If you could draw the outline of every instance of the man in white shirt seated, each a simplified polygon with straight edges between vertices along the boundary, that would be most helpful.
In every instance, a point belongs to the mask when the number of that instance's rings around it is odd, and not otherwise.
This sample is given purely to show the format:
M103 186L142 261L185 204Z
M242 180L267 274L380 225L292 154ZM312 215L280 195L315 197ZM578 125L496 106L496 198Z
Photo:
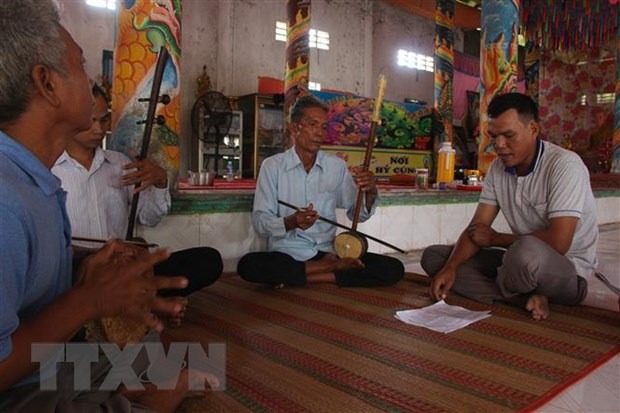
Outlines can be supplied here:
M68 140L64 153L59 157L52 169L53 173L61 179L63 189L67 191L67 209L73 233L76 237L84 237L100 239L116 238L123 239L126 233L129 220L129 213L134 192L140 192L137 214L138 223L151 227L156 226L167 213L171 204L166 170L149 159L140 159L133 162L121 152L101 149L101 144L109 127L110 115L107 101L102 89L95 84L92 89L94 98L93 123L90 130L78 134ZM181 290L166 290L159 293L163 296L186 296L216 281L222 273L223 265L219 251L209 247L198 247L172 253L169 259L155 266L155 274L160 276L183 275L189 280L188 286ZM91 243L74 243L79 246L96 247Z

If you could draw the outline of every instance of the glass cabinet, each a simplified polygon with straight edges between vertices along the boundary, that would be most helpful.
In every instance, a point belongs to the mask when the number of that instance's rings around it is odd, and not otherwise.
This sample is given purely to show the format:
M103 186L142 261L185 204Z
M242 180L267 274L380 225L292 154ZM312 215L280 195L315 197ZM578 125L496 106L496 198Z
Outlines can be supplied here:
M198 170L216 170L219 177L225 176L227 163L231 160L233 167L234 174L237 178L241 176L241 171L243 152L243 113L240 111L232 111L232 118L230 127L227 133L220 137L210 134L204 140L199 140L199 161ZM201 136L205 135L201 131Z
M263 160L268 157L284 150L284 96L280 94L252 94L239 97L237 101L237 107L243 112L244 124L242 149L243 147L242 166L242 178L257 178Z

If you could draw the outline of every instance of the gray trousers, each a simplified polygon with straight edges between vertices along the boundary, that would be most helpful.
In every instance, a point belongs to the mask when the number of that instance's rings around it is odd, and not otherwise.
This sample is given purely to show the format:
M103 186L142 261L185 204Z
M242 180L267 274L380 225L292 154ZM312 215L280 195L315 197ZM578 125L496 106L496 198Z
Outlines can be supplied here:
M474 300L489 304L496 300L508 301L521 304L533 293L544 295L552 302L565 305L578 305L587 295L587 281L578 275L573 263L542 240L533 236L522 236L506 250L491 248L484 248L457 269L457 275L452 291ZM421 261L421 266L429 276L434 277L444 266L452 251L453 246L445 245L433 245L424 250Z

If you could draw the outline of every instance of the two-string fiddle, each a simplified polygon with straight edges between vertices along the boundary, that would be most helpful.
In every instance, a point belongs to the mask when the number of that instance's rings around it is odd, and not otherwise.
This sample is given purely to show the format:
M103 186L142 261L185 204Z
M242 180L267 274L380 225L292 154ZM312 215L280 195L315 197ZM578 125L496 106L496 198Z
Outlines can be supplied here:
M364 200L364 192L360 189L357 196L353 217L352 226L350 230L340 233L334 240L334 249L338 257L343 258L360 258L368 251L368 242L366 238L377 240L361 233L357 230L362 204ZM380 122L380 112L385 90L386 82L385 78L382 74L379 79L379 84L377 98L375 99L374 108L371 120L371 126L366 147L365 155L362 167L362 171L368 171L370 163L373 147L375 143L376 129ZM382 241L378 242L404 254L404 251Z
M158 103L167 104L171 101L169 95L160 95L160 89L166 64L169 58L169 53L165 47L161 47L158 55L153 78L151 92L149 98L141 98L137 100L143 102L148 101L147 119L138 122L138 124L145 124L144 131L139 159L147 159L150 141L154 122L160 125L166 124L164 115L155 115ZM134 239L134 231L136 220L137 210L140 192L136 192L133 196L130 211L126 236L127 241ZM135 184L137 188L141 184Z
M112 341L122 348L128 343L140 342L148 331L148 327L143 323L123 314L112 317L105 317L98 320L91 320L85 327L87 339L91 341ZM142 98L138 101L149 101L146 120L137 122L145 126L139 159L146 159L154 122L161 125L165 123L165 117L155 115L158 103L166 104L171 101L168 95L159 96L164 70L170 54L163 46L159 52L153 78L150 98ZM134 260L144 259L148 253L148 248L153 245L133 236L140 192L133 194L126 238L127 244L127 251L116 254L113 259L119 264L129 263ZM154 272L152 268L146 273L136 275L139 276L154 277ZM140 186L139 182L136 187Z

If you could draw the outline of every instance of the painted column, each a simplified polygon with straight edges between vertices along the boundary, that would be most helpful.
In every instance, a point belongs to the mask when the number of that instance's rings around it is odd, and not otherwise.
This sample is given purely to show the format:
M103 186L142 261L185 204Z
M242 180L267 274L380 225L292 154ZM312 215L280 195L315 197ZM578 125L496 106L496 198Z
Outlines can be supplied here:
M481 76L480 97L480 127L481 131L478 152L478 169L485 173L496 155L487 133L488 127L487 107L493 97L501 93L513 92L517 91L518 53L518 36L520 0L504 1L483 1L481 18L482 22L480 72Z
M435 37L434 41L435 53L434 94L434 107L443 127L441 133L436 137L435 145L437 149L442 142L448 141L452 142L453 136L453 72L454 53L453 49L454 41L454 13L455 5L454 0L437 0L435 14Z
M612 155L610 172L615 173L620 173L620 14L617 15L616 36L616 84L615 93L614 116L614 127Z
M284 112L286 125L285 126L285 141L284 146L288 148L291 144L288 134L288 117L290 109L300 94L307 93L308 89L309 75L309 35L311 20L311 0L287 0L287 19L288 23L286 52L286 61L284 85L285 99Z
M538 105L539 95L540 51L540 48L531 41L528 41L525 47L525 93L533 99Z
M171 0L168 8L161 6L150 0L118 1L117 22L117 36L114 54L114 67L112 89L112 130L111 149L121 151L132 159L139 155L144 132L144 125L137 122L145 120L149 102L138 102L139 98L149 98L158 52L161 47L166 47L170 56L164 72L160 93L169 95L172 101L166 105L159 104L156 115L163 115L167 122L163 125L154 124L149 147L149 158L167 170L171 182L175 181L178 173L180 158L179 142L180 130L180 80L181 34L181 0Z

